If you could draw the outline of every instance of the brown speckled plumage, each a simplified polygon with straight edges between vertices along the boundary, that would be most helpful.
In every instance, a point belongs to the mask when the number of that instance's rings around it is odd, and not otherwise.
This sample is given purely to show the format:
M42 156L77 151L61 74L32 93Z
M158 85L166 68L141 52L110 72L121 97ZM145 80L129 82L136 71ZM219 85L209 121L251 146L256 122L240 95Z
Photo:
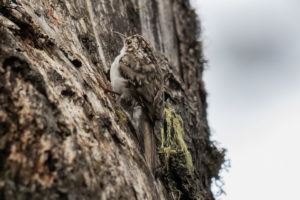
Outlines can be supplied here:
M133 36L126 38L124 43L125 49L125 54L120 58L119 65L120 74L127 82L127 87L131 94L130 97L134 97L146 110L148 112L148 116L153 120L156 118L160 118L162 108L161 107L163 103L163 83L162 72L158 64L154 55L153 50L151 46L142 36L138 35L133 35Z

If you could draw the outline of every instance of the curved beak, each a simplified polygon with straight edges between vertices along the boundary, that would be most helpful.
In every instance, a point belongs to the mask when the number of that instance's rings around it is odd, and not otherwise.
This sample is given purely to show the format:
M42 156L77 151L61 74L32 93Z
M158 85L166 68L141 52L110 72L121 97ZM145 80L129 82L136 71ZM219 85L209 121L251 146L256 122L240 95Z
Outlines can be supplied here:
M124 34L114 31L113 30L114 33L119 35L122 39L123 43L125 41L126 37Z

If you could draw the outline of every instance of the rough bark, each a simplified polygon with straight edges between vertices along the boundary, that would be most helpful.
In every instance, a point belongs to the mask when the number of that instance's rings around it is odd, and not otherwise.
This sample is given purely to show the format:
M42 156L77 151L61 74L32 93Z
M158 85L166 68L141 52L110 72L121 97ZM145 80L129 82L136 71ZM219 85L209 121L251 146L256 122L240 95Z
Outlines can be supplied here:
M198 33L198 25L195 14L187 0L77 0L0 0L0 199L180 199L214 199L210 189L212 178L218 178L218 173L224 160L224 152L217 149L209 138L210 134L206 116L206 94L202 80L203 60L201 43L197 41ZM170 117L164 120L164 133L171 126L170 133L176 142L174 146L163 146L162 136L156 135L157 143L157 158L160 158L161 170L153 171L147 166L142 148L138 144L135 131L130 121L116 102L114 95L105 93L98 83L110 89L108 74L111 63L121 50L122 40L112 32L120 32L126 35L141 34L155 47L166 71L166 100L168 107L165 114ZM183 137L179 152L172 148L179 144L179 137ZM189 155L191 155L192 165L188 166ZM172 150L166 155L166 149Z

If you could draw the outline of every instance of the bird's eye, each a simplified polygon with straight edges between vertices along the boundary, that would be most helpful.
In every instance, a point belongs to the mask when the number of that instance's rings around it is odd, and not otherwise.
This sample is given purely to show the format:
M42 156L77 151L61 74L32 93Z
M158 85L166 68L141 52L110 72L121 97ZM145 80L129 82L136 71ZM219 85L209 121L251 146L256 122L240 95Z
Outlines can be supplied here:
M129 40L127 42L128 46L129 45L133 42Z

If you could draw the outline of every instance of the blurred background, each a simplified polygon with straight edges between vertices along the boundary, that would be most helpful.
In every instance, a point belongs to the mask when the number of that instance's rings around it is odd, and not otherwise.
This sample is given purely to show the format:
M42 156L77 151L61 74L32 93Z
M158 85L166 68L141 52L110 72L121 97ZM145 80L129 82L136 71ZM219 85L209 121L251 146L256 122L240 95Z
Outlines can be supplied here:
M190 0L200 18L202 31L201 39L204 43L204 54L208 61L205 72L204 77L208 94L208 117L213 139L217 141L228 150L227 157L232 161L230 170L221 174L225 183L224 189L227 194L217 197L217 199L230 200L300 199L299 189L300 171L300 65L300 0Z

